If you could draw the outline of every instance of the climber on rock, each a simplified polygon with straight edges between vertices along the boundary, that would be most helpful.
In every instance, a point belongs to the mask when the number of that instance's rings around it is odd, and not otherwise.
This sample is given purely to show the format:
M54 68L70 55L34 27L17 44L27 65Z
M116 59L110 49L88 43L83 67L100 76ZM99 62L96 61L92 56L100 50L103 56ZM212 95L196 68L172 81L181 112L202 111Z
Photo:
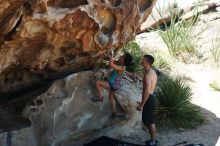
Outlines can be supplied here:
M157 75L153 68L152 67L154 60L153 56L149 55L145 55L142 62L142 65L144 69L143 85L142 100L138 107L137 108L138 111L142 111L142 121L144 125L148 128L150 135L151 139L148 141L146 141L146 145L149 146L155 146L157 145L156 134L156 128L154 122L154 114L156 103L154 92L157 82Z
M117 62L118 63L114 62L113 57L113 50L110 54L109 52L109 66L114 70L110 73L110 77L109 78L107 83L107 81L97 80L96 83L96 88L98 92L98 96L92 98L93 101L103 101L103 94L102 90L103 88L109 90L109 98L112 109L112 113L111 117L114 118L117 116L116 111L116 106L115 95L117 90L122 86L122 82L121 82L123 74L125 73L126 67L132 65L133 58L132 57L129 53L126 53L119 58Z

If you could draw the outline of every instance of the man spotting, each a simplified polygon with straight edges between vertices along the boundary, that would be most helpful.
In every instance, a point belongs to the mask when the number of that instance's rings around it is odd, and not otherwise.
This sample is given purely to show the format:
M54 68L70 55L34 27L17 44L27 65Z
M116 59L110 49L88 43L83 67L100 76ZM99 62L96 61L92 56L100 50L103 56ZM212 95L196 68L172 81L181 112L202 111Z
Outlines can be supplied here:
M151 139L148 141L146 141L146 145L149 146L156 146L158 141L156 139L156 128L154 122L154 114L156 103L154 92L156 86L157 80L157 75L155 71L153 70L152 65L154 63L154 59L153 56L149 55L145 55L142 62L142 65L144 69L143 85L142 100L138 107L137 108L138 111L142 111L142 121L144 125L148 128L150 135Z

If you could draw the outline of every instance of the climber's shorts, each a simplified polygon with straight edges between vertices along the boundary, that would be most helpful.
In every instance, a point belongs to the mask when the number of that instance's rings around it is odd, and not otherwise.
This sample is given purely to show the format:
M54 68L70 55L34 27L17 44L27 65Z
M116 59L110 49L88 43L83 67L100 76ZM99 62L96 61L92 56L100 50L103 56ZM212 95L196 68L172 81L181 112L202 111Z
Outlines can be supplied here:
M118 90L119 89L115 89L111 83L109 81L109 85L110 91L114 91L113 92Z
M150 94L148 99L145 104L143 108L142 117L142 122L146 125L154 124L154 113L156 105L156 101L155 96L154 94Z

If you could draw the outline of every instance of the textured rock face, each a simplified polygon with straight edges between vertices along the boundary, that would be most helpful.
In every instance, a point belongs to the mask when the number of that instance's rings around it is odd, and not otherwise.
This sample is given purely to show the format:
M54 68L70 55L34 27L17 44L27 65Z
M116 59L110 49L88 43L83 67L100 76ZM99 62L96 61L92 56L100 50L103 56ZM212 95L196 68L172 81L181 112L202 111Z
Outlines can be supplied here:
M86 0L3 0L0 3L0 66L0 95L16 92L39 83L43 80L61 75L65 73L76 72L94 67L104 57L106 52L111 48L118 49L124 44L133 38L138 30L141 24L149 15L156 0L94 0L92 1Z
M31 102L27 105L24 111L24 115L30 119L32 123L31 127L25 129L19 130L12 132L10 140L13 146L21 146L46 146L67 145L69 140L71 141L75 139L78 139L80 135L86 134L90 132L114 125L117 126L117 123L124 124L119 121L111 120L110 116L111 114L111 108L110 106L107 92L104 92L104 102L94 103L91 99L95 94L94 84L90 82L93 77L94 79L94 72L88 71L71 75L67 77L63 80L58 80L50 87L48 91L41 95L37 97ZM133 117L136 110L136 102L141 100L141 89L137 86L142 84L141 83L130 78L128 79L123 79L124 85L117 93L116 97L119 104L117 106L119 111L124 112L129 116L124 122ZM6 133L0 135L0 145L5 146L7 139L9 139Z

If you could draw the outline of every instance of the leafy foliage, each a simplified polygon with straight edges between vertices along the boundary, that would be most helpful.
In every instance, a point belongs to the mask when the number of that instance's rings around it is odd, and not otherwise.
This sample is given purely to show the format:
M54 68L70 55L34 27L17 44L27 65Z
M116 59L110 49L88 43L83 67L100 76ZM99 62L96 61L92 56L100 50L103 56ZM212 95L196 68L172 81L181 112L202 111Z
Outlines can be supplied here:
M151 51L147 54L151 54L154 58L155 60L153 66L157 69L158 69L163 72L170 71L171 69L171 65L172 65L169 59L168 60L169 56L159 51Z
M141 62L143 58L144 54L144 50L143 52L140 47L137 43L136 41L130 41L130 42L126 44L123 48L123 51L129 53L133 56L133 62L134 64L128 67L127 70L131 72L141 73L140 72L142 71Z

